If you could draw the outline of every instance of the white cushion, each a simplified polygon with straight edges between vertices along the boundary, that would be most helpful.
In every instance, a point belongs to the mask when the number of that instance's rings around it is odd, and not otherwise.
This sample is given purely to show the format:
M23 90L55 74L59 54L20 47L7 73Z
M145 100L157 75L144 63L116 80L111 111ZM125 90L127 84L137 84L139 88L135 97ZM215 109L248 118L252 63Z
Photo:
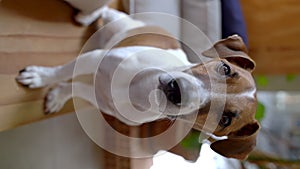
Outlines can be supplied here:
M177 16L185 19L190 22L202 31L205 34L199 34L199 31L192 28L190 24L182 24L179 19L174 19L177 17L171 17L166 15L148 14L138 18L149 24L156 25L160 26L166 29L175 36L178 37L184 41L187 42L188 46L193 48L198 55L200 55L202 51L210 47L215 42L221 38L221 15L220 0L123 0L124 7L128 13L132 14L144 12L158 12ZM186 50L189 57L190 61L195 62L199 62L198 56L193 54L190 50Z
M126 11L131 14L149 12L154 12L157 14L142 14L137 18L151 25L156 25L166 29L175 36L179 37L180 35L180 24L178 18L180 15L180 0L123 0L123 4Z
M184 47L183 48L186 52L191 62L195 62L206 61L205 58L200 58L203 60L199 60L199 57L203 51L211 47L214 42L218 41L221 37L221 15L220 0L182 0L181 9L182 7L182 12L181 16L193 24L203 32L203 34L199 33L199 31L196 31L189 26L185 25L182 25L181 30L181 34L183 41L188 42L188 47L194 50L193 52ZM194 52L197 54L195 56Z
M182 17L195 25L203 31L213 43L220 39L221 35L221 14L220 1L218 0L182 0L182 7L181 5L182 11Z

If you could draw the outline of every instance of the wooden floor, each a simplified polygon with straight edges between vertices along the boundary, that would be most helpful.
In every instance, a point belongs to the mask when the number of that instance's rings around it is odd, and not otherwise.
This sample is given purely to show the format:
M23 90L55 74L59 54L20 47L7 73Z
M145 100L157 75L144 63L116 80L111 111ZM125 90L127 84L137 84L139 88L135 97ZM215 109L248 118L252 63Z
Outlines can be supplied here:
M62 1L54 0L45 0L41 1L35 0L2 0L0 3L0 86L1 93L0 98L0 131L12 128L24 124L39 120L47 117L43 113L43 99L47 89L41 89L29 90L16 83L15 78L19 70L28 65L37 65L52 66L65 63L74 58L78 55L82 46L88 38L93 33L93 28L89 27L82 27L75 24L72 20L73 13L75 12L71 7ZM73 108L71 102L60 113L72 112Z

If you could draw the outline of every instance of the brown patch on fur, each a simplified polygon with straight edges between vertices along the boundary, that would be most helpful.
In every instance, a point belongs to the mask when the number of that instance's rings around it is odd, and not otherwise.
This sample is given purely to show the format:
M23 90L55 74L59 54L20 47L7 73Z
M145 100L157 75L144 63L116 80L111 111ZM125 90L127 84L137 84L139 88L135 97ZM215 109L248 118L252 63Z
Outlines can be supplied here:
M163 29L159 27L153 26L143 26L145 27L141 27L130 30L126 32L127 36L121 41L117 44L116 43L115 47L138 46L147 46L159 48L164 49L179 49L180 45L178 41L169 33Z

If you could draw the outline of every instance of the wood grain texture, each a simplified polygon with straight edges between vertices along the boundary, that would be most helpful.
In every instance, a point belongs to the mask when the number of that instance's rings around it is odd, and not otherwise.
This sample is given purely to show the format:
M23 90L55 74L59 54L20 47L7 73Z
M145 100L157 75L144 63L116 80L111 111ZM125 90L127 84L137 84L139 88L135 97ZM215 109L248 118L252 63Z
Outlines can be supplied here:
M34 65L53 66L63 64L75 58L79 53L86 40L91 36L95 29L92 26L88 27L82 27L73 22L72 16L76 11L67 4L60 0L45 0L41 1L37 0L2 0L0 4L0 89L1 93L0 98L0 131L9 129L40 120L56 116L61 114L73 112L73 105L71 101L66 105L62 111L53 116L45 116L43 112L43 101L48 88L30 90L16 83L15 79L19 70L29 65Z
M250 0L241 0L242 7L244 12L246 22L248 29L249 38L250 54L257 63L257 67L255 71L256 74L278 75L283 74L300 74L300 24L299 20L300 16L300 0Z

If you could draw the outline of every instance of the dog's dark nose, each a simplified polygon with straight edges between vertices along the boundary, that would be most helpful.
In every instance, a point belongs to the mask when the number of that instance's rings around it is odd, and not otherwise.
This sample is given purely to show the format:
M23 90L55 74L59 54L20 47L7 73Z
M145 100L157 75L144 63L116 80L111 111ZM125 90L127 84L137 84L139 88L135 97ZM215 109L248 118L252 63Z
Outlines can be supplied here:
M172 103L176 105L180 105L181 103L181 93L180 88L176 79L169 75L163 75L159 77L160 86L159 87L165 94L168 100Z

